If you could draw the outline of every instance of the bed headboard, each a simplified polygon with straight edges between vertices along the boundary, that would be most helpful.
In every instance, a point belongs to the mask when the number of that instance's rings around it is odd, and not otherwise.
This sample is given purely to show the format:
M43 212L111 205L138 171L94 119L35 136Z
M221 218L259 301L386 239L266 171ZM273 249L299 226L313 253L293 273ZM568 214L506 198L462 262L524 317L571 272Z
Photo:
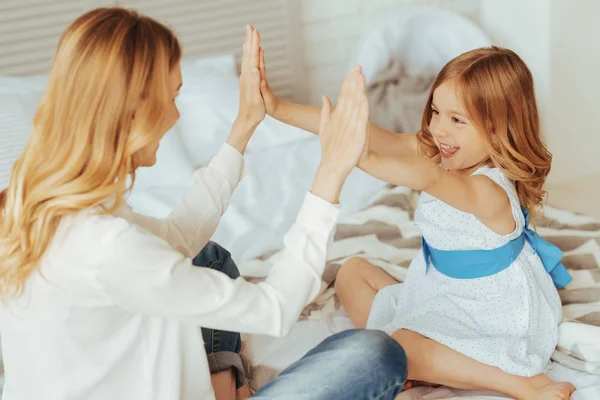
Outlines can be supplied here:
M60 35L70 22L86 10L100 6L118 5L137 9L141 12L169 24L177 33L183 45L185 58L194 58L216 54L233 53L239 58L241 54L245 25L250 22L260 30L262 45L265 52L270 84L280 97L298 101L305 101L307 97L302 58L304 53L301 43L299 1L293 0L25 0L0 0L0 75L10 75L19 76L45 73L48 69Z

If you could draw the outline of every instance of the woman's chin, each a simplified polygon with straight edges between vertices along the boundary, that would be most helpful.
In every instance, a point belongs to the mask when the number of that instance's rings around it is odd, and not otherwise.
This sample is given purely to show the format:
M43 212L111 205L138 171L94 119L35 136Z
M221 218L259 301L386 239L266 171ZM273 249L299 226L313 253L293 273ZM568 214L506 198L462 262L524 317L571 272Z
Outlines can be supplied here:
M151 167L155 165L157 160L155 155L151 157L146 158L140 163L139 167Z
M155 165L157 161L157 156L158 148L159 146L157 145L153 152L147 155L143 161L142 166L145 167L150 167Z

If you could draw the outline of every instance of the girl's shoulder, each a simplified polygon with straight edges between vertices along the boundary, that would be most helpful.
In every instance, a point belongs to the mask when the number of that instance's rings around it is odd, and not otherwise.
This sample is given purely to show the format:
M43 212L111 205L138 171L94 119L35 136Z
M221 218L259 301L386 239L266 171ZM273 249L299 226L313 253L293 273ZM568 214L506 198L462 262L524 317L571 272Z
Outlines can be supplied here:
M516 190L514 181L509 178L505 175L501 169L494 167L486 166L482 166L473 172L470 176L479 175L483 175L487 177L503 188L504 188L508 195L511 201L515 200L518 206L519 202L518 197Z
M471 176L478 175L483 175L487 176L491 179L498 183L502 181L508 180L502 171L502 170L496 167L482 166L477 169L471 173Z
M523 212L515 185L515 182L504 174L501 169L495 167L483 166L474 171L471 175L484 175L492 180L506 191L511 205L512 213L516 223L516 227L515 234L523 229L525 224L525 220Z

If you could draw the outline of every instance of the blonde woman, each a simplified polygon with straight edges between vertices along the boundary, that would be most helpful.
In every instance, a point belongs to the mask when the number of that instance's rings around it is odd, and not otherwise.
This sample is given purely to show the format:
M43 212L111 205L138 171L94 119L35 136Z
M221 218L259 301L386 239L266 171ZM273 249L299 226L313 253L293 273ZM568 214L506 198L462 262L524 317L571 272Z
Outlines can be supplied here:
M324 103L321 125L322 162L296 221L285 238L285 252L264 283L252 284L241 278L227 251L209 242L244 171L243 150L266 113L260 91L259 32L248 26L241 69L239 114L224 145L207 167L195 172L195 188L164 221L134 214L124 201L130 175L135 185L136 168L154 165L159 141L180 117L174 101L182 84L180 69L181 48L171 30L136 12L118 8L104 8L91 11L78 18L63 34L50 72L47 91L35 118L33 133L22 156L14 165L8 188L0 192L0 254L1 332L6 373L5 400L58 399L230 399L248 397L239 356L240 343L238 331L275 335L287 333L303 308L317 293L338 211L336 206L342 185L364 150L368 115L364 79L358 69L349 72L334 114L328 99ZM348 331L328 339L254 395L259 399L334 399L367 398L392 399L401 389L406 377L406 358L402 347L383 333L372 331Z

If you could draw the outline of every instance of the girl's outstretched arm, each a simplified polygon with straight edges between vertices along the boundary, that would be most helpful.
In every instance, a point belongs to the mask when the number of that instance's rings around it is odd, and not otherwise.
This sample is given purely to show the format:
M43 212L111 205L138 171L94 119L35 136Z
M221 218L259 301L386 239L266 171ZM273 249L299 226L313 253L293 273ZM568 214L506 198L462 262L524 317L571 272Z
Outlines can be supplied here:
M261 48L259 68L261 76L261 93L264 100L267 113L272 117L280 121L318 135L321 108L310 106L289 102L279 99L275 96L268 83L266 75L266 69L264 61L264 54ZM369 122L368 126L370 139L369 144L370 151L380 155L401 156L417 155L417 141L416 134L400 134L391 132L375 125Z
M508 196L504 189L486 176L480 175L471 176L445 170L430 160L420 156L392 157L369 152L361 160L357 166L373 176L386 182L426 192L431 195L457 209L474 215L485 223L486 220L493 220L505 214L510 215L510 204Z

